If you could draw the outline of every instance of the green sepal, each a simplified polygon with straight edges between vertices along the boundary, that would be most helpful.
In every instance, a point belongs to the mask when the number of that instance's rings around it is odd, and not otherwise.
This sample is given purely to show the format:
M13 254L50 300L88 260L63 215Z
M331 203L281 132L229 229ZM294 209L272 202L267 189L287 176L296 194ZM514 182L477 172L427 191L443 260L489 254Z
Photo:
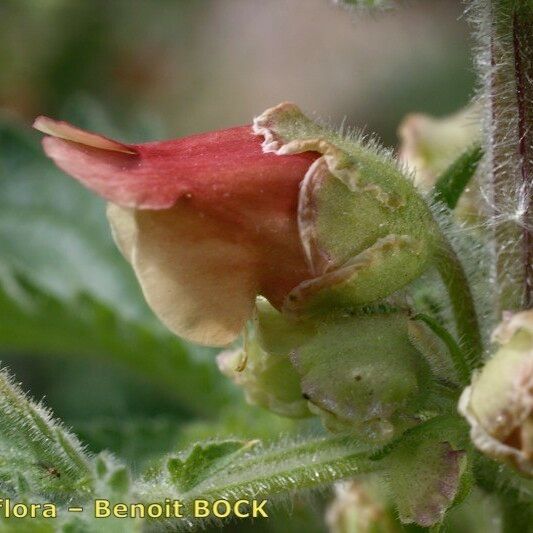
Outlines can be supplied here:
M259 297L256 301L256 311L254 321L255 336L260 347L265 351L270 354L286 356L303 342L316 333L317 323L314 321L297 318L290 316L275 309L266 299Z
M372 142L366 142L354 135L343 136L310 120L294 104L282 104L267 111L254 121L254 131L265 138L263 151L284 155L314 151L321 155L310 167L301 185L298 209L298 221L301 240L313 277L296 287L287 297L284 309L298 317L310 310L359 306L377 302L404 287L428 268L439 243L439 232L427 204L392 156Z
M461 154L439 177L436 182L434 190L434 194L436 198L444 203L449 208L454 210L463 192L476 172L480 161L483 155L483 151L481 146L475 145Z
M403 523L408 524L413 523L423 527L432 527L441 523L448 509L464 500L469 493L473 484L472 474L468 458L469 443L466 434L466 425L458 417L442 416L430 420L412 428L386 446L371 458L383 464L389 484L391 496Z
M286 312L295 316L310 316L332 308L355 308L378 302L392 294L422 273L427 266L429 257L427 248L422 247L419 242L405 236L390 235L378 241L358 255L348 261L342 266L319 277L303 282L288 295L284 308Z

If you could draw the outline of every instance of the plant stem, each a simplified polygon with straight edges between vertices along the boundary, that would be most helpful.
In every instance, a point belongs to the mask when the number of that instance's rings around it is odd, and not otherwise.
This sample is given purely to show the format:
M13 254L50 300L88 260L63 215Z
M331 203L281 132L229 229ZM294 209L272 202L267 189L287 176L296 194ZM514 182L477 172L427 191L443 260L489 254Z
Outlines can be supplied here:
M443 236L443 240L440 253L436 261L438 271L447 289L455 319L459 343L462 349L462 354L453 354L459 357L464 357L465 361L454 360L454 365L460 371L460 375L463 381L470 377L472 371L482 362L483 347L476 310L467 277L455 251L447 240Z
M480 3L479 24L479 34L481 41L480 69L483 77L486 113L485 122L485 151L487 155L486 170L485 196L491 199L491 224L495 238L494 247L494 273L496 284L496 312L529 308L533 305L533 200L532 196L533 164L533 0L486 0Z
M329 436L320 438L312 438L296 443L283 442L271 448L260 448L243 457L220 470L187 492L182 493L164 476L154 483L142 484L136 495L141 501L150 502L172 498L179 499L184 503L185 515L192 516L192 507L195 499L200 498L210 501L225 499L233 502L240 499L257 499L270 498L296 490L322 487L335 481L380 470L382 466L379 462L370 460L369 455L375 449L357 442L354 437L342 436ZM193 526L194 519L187 522L174 522L175 531Z
M524 9L518 9L514 12L513 21L513 46L515 65L516 87L516 94L518 113L519 152L521 172L520 172L523 206L519 207L523 210L524 223L522 229L523 245L522 249L524 270L523 304L525 308L531 308L533 304L533 197L532 193L533 183L533 6L530 2L529 11L524 3Z

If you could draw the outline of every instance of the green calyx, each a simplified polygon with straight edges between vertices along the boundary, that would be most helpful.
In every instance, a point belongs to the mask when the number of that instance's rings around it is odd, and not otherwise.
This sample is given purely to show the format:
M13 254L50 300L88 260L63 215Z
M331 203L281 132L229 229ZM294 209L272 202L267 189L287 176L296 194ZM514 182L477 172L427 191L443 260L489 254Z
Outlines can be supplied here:
M324 308L363 306L383 299L411 282L429 267L439 239L437 229L427 205L389 153L359 139L340 135L311 121L294 104L282 104L258 117L254 124L254 132L264 136L263 150L281 155L313 151L321 154L308 171L302 183L299 199L298 221L303 248L314 277L300 284L288 296L285 303L285 311L297 315L320 312Z

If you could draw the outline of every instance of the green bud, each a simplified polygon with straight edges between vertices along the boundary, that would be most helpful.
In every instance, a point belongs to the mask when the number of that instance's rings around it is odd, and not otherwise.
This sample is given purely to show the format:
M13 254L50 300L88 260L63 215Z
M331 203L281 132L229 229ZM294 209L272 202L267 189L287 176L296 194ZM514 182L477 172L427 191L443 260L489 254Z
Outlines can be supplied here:
M481 451L492 458L508 463L526 476L533 476L533 309L507 316L494 332L493 338L500 346L496 353L474 377L471 385L464 390L459 403L459 411L470 423L472 440Z
M371 440L383 441L393 436L396 425L405 423L426 398L429 371L427 363L410 341L407 327L408 317L407 312L394 312L331 317L318 325L316 334L292 352L291 359L301 379L302 392L309 401L311 411L320 416L326 427L333 431L357 431L361 437Z
M298 418L310 415L306 400L302 396L299 377L292 366L287 354L283 355L272 354L263 350L255 338L246 337L243 348L225 351L218 355L217 361L220 371L230 378L238 385L244 389L246 398L249 403L258 405L282 416Z
M265 137L263 150L281 155L312 151L322 154L310 167L302 183L299 199L298 222L301 240L313 277L297 286L286 298L284 309L296 316L323 310L327 308L357 307L381 300L403 287L416 278L429 266L439 240L435 223L425 202L390 154L354 136L344 137L317 124L308 118L293 104L283 104L267 111L255 120L254 131Z
M269 353L284 356L288 356L291 351L300 345L316 333L317 326L316 322L298 317L289 316L276 310L265 298L259 297L256 300L256 310L254 322L255 333L258 342L262 349Z

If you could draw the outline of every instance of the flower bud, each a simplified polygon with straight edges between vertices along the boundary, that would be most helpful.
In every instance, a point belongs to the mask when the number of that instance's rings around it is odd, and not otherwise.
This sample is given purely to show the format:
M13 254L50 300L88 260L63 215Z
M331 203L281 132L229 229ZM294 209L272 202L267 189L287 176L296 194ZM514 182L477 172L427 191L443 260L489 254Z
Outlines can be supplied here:
M406 165L414 174L414 182L423 192L429 192L433 187L439 175L468 147L480 141L482 135L480 109L474 104L450 116L442 118L436 118L422 114L409 114L399 126L398 132L401 142L399 153L400 161Z
M249 403L263 407L279 415L296 418L310 416L306 401L302 396L300 380L287 355L270 354L263 350L256 340L247 336L245 340L244 347L233 350L227 350L217 356L217 362L221 372L233 380L236 384L244 389L246 398Z
M506 316L494 333L493 338L500 346L494 355L474 377L471 385L464 390L459 403L459 411L470 423L472 440L479 449L489 456L509 464L525 475L533 477L533 309Z
M360 437L373 441L384 441L392 437L396 426L402 424L420 408L426 399L428 389L429 369L427 363L410 341L407 325L408 317L406 312L399 311L381 312L367 314L335 316L323 321L318 325L317 333L291 352L291 360L301 379L302 392L308 400L310 410L321 418L325 426L332 431L357 431Z

